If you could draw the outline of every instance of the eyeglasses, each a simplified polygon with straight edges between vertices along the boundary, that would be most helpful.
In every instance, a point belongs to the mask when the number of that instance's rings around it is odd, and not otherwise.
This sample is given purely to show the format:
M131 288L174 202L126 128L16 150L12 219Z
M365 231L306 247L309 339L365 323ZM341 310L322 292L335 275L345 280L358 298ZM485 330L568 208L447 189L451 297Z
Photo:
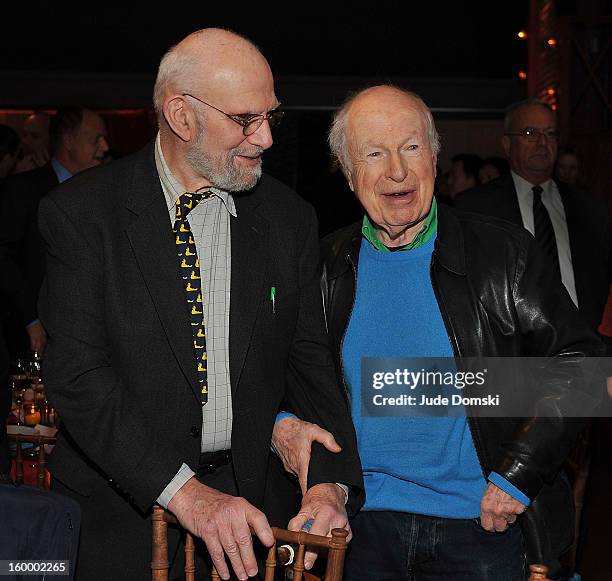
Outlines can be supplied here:
M505 133L506 136L517 136L524 137L527 141L532 142L537 142L542 135L546 140L551 141L556 141L558 137L557 131L553 130L548 130L542 131L535 128L528 127L521 132L511 133Z
M256 132L266 119L268 121L270 128L272 128L278 125L284 116L284 112L277 109L264 114L243 114L231 115L189 93L182 93L182 96L188 96L204 104L221 113L242 127L244 136L249 136Z

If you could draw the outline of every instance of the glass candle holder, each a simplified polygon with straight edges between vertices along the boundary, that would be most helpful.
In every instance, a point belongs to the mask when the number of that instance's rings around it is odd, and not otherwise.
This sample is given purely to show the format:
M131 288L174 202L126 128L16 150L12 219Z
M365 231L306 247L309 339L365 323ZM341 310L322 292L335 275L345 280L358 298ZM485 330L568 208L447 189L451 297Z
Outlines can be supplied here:
M27 402L23 404L23 420L25 425L30 426L34 426L40 423L41 419L41 415L39 407L36 403L32 402Z

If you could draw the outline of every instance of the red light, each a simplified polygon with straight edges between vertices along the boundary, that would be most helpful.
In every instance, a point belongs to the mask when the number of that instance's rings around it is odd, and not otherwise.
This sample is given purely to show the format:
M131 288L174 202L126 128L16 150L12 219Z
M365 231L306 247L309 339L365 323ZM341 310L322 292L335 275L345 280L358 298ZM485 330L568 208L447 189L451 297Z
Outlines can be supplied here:
M548 45L552 47L557 45L557 40L554 38L549 38L547 42Z
M555 89L551 87L552 88L548 88L547 93L549 96L555 95Z
M518 76L521 80L525 80L527 77L527 73L525 71L521 70L520 72L519 70Z
M517 33L517 37L522 40L525 40L527 37L527 32L524 30L522 30Z

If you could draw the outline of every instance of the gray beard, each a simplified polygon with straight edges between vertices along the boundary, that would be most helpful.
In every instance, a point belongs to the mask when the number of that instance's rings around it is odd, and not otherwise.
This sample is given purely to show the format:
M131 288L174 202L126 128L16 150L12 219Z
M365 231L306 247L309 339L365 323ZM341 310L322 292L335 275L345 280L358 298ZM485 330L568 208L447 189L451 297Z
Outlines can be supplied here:
M248 168L238 169L233 162L235 155L259 155L264 151L254 145L252 149L240 148L233 148L226 153L211 157L203 153L202 148L205 132L200 124L197 141L188 149L185 158L191 168L199 175L204 177L215 187L228 192L238 192L248 190L254 187L262 176L262 166L261 162L254 168Z

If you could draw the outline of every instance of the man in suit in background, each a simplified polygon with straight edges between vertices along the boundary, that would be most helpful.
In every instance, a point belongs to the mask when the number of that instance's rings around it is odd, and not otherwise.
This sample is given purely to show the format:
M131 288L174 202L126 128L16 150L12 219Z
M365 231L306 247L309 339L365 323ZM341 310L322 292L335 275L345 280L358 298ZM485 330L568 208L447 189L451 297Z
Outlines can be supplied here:
M170 510L184 527L203 540L221 577L228 580L231 567L240 580L257 573L249 524L265 546L273 544L272 532L261 509L270 490L272 465L270 446L275 417L281 406L331 431L343 449L337 455L315 447L301 510L289 525L297 531L312 517L312 533L329 534L331 527L348 526L346 510L355 511L363 500L361 472L350 414L337 388L323 320L318 279L317 227L313 209L285 185L262 173L262 155L272 144L271 128L281 117L268 62L251 42L227 30L205 29L189 35L162 58L153 95L160 130L157 139L142 151L68 181L41 202L40 225L48 247L47 279L41 295L41 317L50 337L43 365L48 395L61 417L63 429L49 464L55 487L78 499L82 509L82 532L77 576L81 579L145 579L150 573L150 511L155 502Z
M40 111L35 111L29 115L24 120L21 132L22 154L16 165L14 172L19 173L42 167L48 163L50 158L50 122L51 118L47 113Z
M594 197L573 190L570 186L552 179L557 152L557 130L555 114L550 105L544 101L530 99L513 104L508 108L504 122L503 148L509 160L511 173L462 194L455 201L456 208L501 218L523 226L533 234L554 263L570 296L594 331L600 323L609 288L608 260L609 256L609 237L607 211Z
M14 358L28 349L42 354L46 344L46 331L38 319L36 304L45 269L44 243L38 228L38 207L41 200L51 189L81 171L100 164L108 148L105 124L98 114L87 109L71 107L60 109L50 122L52 160L41 167L9 177L3 184L0 199L0 286L6 311L10 314L6 324L10 355Z

